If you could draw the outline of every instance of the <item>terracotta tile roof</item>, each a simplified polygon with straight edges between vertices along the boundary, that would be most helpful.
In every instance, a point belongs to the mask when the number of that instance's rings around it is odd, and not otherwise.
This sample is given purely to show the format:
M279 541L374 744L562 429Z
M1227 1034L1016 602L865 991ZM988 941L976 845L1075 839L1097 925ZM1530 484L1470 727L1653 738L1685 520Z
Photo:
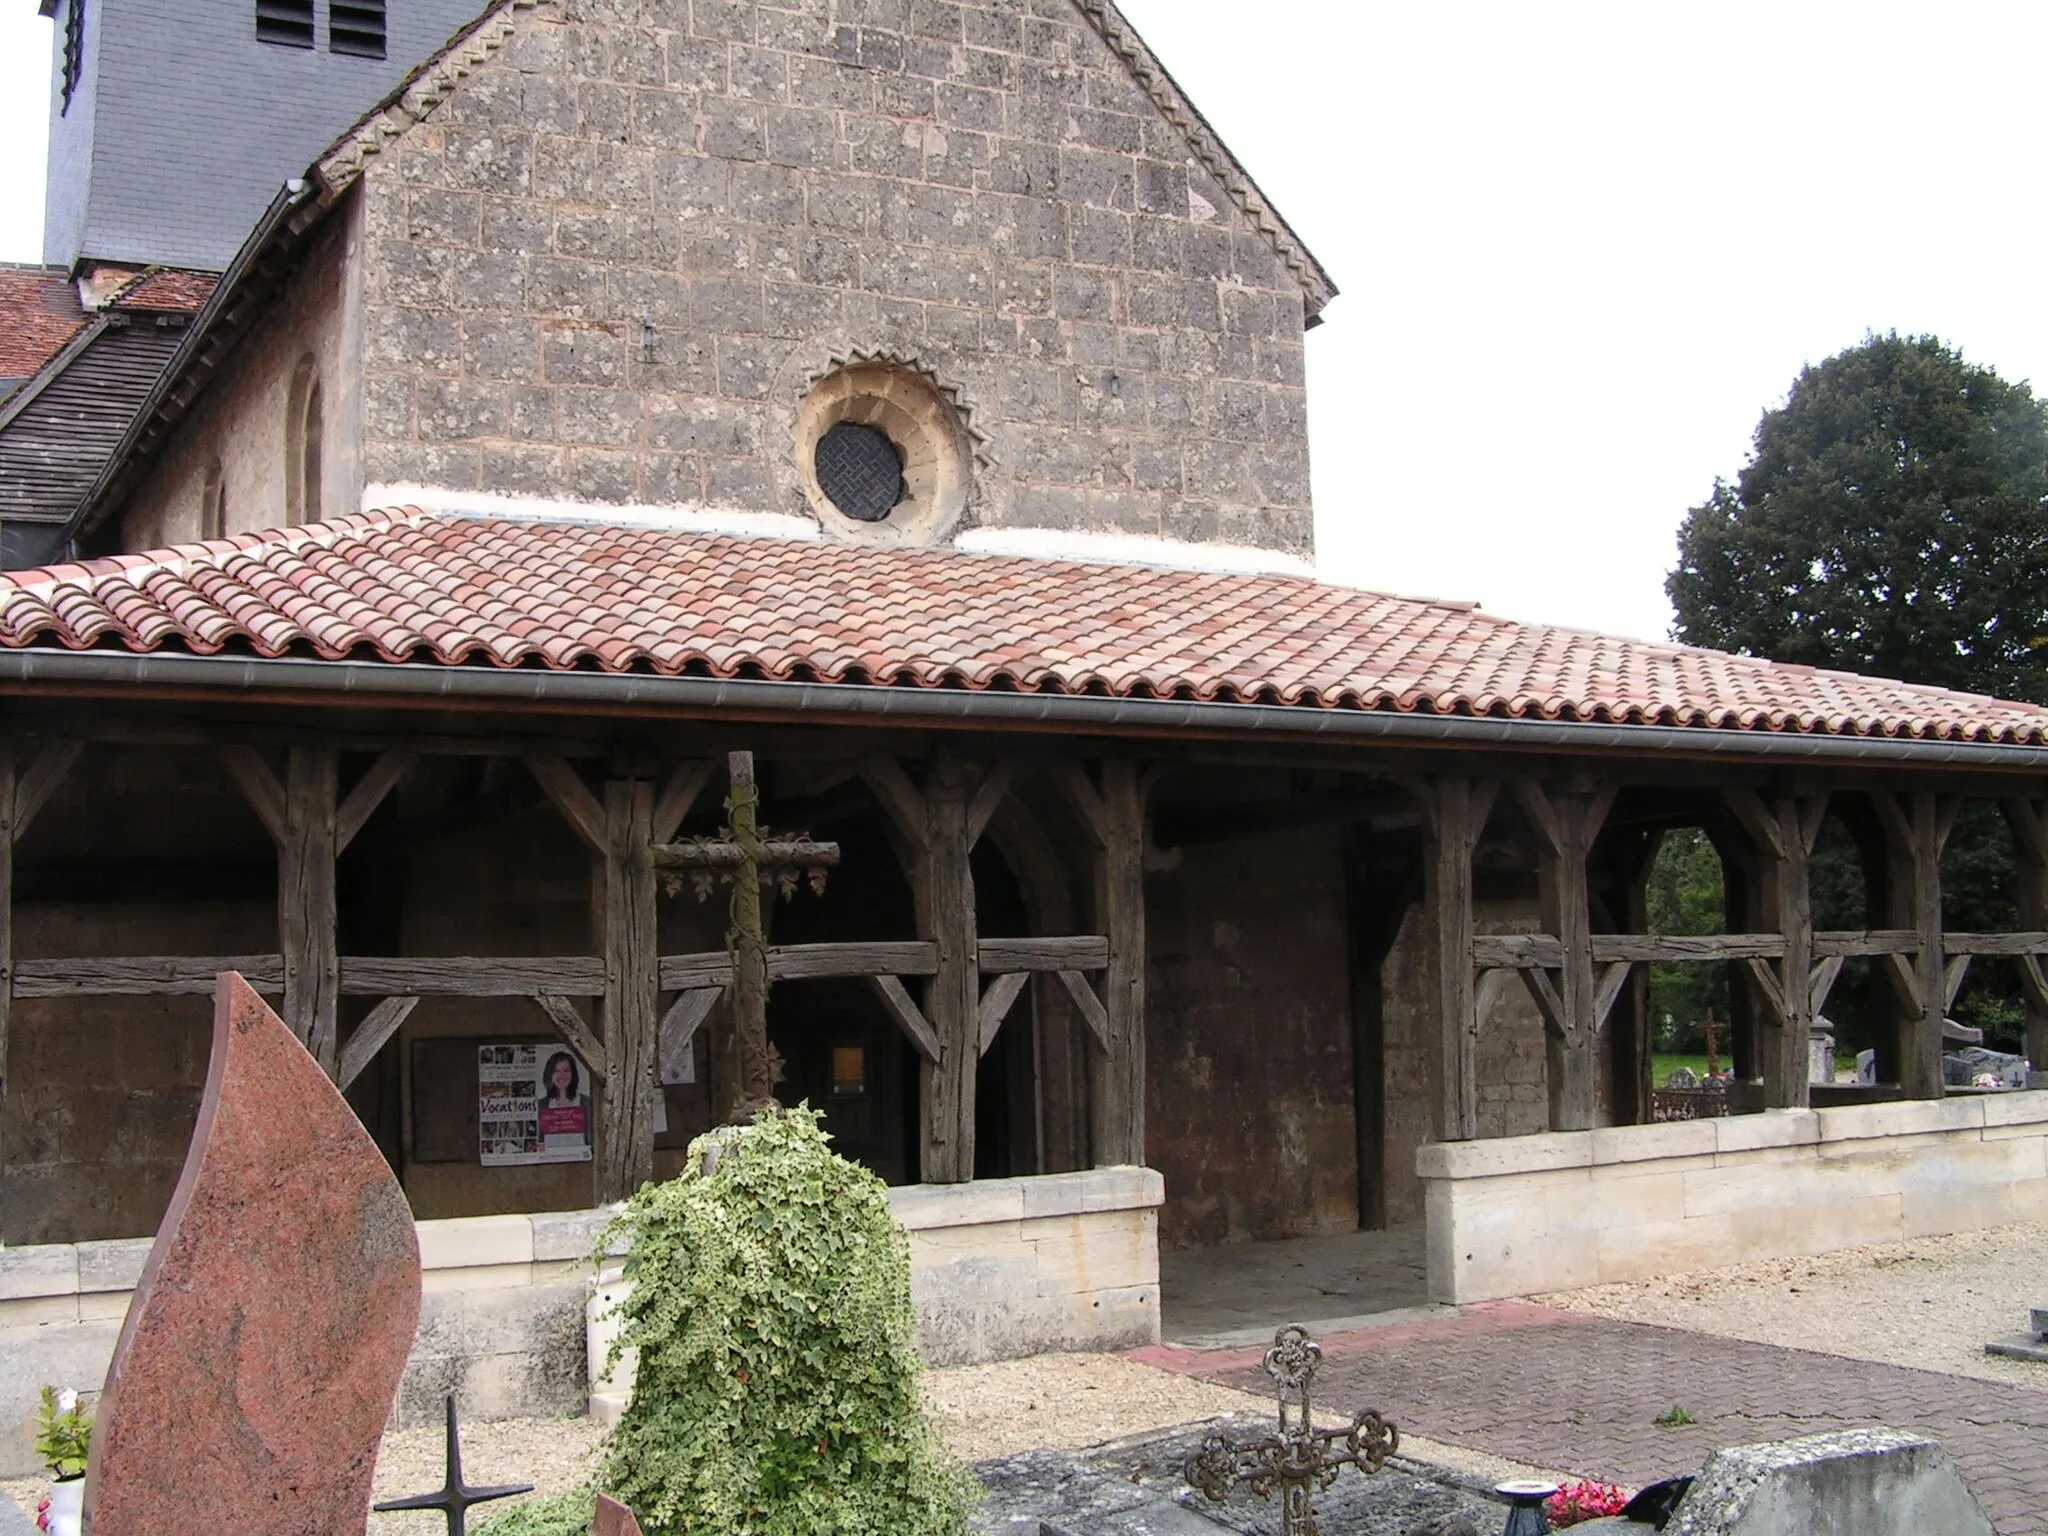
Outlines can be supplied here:
M75 289L62 268L0 264L0 378L17 379L34 375L83 325L86 318Z
M170 268L151 268L139 274L108 299L109 308L177 312L196 314L204 305L219 281L219 274Z
M2048 709L1842 673L1509 621L1461 605L1389 596L1292 577L1219 574L930 551L892 551L615 526L436 515L409 509L0 577L0 645L239 654L1183 698L1335 708L2048 744Z

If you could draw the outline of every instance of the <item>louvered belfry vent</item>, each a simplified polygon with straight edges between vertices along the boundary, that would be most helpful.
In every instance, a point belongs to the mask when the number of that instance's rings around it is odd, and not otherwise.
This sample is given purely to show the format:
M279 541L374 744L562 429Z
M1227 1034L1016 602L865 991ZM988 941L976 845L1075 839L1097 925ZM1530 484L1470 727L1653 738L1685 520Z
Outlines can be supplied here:
M386 0L330 0L330 52L383 60L386 56Z
M285 46L310 49L315 46L313 0L256 0L256 36L261 41Z

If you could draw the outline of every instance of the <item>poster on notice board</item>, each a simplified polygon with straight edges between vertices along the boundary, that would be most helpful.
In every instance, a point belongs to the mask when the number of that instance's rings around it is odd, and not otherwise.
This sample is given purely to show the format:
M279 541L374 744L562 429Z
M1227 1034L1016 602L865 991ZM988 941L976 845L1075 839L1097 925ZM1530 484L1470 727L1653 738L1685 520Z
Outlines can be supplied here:
M574 1053L564 1048L527 1044L496 1044L479 1046L479 1155L484 1167L591 1161L591 1081L586 1067Z

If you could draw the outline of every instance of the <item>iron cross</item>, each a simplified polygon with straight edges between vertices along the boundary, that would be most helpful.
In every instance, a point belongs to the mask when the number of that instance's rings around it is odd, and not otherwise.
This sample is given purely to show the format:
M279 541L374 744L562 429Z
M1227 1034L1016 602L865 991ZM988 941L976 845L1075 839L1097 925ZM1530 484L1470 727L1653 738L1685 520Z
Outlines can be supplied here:
M1310 1389L1323 1353L1304 1328L1292 1324L1279 1329L1263 1366L1277 1386L1280 1433L1243 1443L1221 1434L1210 1436L1184 1463L1185 1480L1215 1502L1223 1502L1239 1484L1266 1498L1277 1485L1282 1493L1282 1536L1316 1536L1312 1491L1330 1488L1344 1465L1352 1465L1368 1476L1378 1472L1399 1446L1399 1430L1375 1411L1360 1411L1347 1429L1318 1429L1314 1423Z
M444 1486L437 1492L378 1502L372 1506L374 1512L440 1509L445 1515L449 1536L466 1536L466 1509L475 1504L534 1491L531 1484L480 1486L466 1484L463 1477L455 1394L446 1395L446 1437Z
M720 879L731 886L730 925L726 940L732 965L731 999L740 1079L739 1100L729 1118L743 1124L762 1106L772 1104L777 1065L768 1040L765 1011L768 986L766 942L761 903L761 884L771 880L786 897L793 896L800 876L807 876L814 891L822 892L826 870L839 864L838 844L814 841L804 834L776 837L763 834L759 826L758 797L751 751L729 753L728 825L712 837L653 847L649 856L654 869L671 871L669 888L673 894L686 871L700 901Z

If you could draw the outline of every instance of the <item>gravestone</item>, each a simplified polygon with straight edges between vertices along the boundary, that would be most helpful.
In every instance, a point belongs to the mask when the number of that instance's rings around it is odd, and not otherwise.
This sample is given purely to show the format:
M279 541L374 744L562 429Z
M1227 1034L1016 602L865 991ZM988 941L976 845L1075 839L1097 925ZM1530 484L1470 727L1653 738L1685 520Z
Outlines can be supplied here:
M420 1266L413 1216L389 1166L336 1088L285 1025L239 975L226 972L217 982L211 1060L191 1149L126 1316L98 1411L84 1498L84 1528L95 1536L214 1536L227 1531L276 1531L301 1536L362 1536L377 1450L414 1333L420 1304Z
M2032 1308L2030 1312L2029 1331L2024 1334L1988 1342L1985 1346L1986 1354L2048 1365L2048 1306Z
M1710 1456L1665 1527L1665 1536L1994 1536L1993 1528L1941 1446L1933 1440L1887 1428L1870 1428L1720 1450ZM1576 1529L1627 1531L1629 1523L1592 1522Z

